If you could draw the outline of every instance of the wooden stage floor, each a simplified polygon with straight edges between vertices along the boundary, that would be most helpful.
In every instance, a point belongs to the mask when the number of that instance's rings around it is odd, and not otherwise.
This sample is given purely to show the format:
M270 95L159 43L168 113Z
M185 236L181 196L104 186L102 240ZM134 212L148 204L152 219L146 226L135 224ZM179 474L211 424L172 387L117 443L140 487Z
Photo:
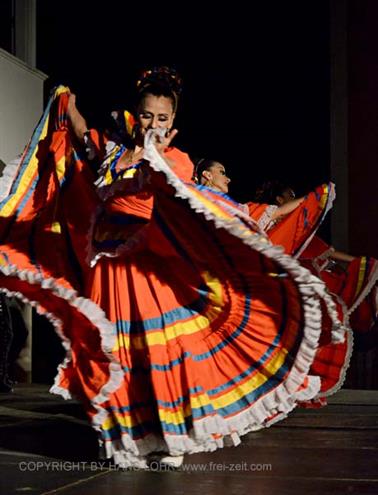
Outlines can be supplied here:
M165 472L153 467L151 471L120 471L111 464L96 462L97 448L96 435L87 422L79 404L73 401L66 401L50 394L46 385L19 385L13 394L0 394L0 495L22 494L101 495L119 494L142 495L177 495L181 494L218 495L248 494L259 495L276 495L378 494L378 391L342 390L331 398L329 406L316 410L296 410L286 419L267 429L247 435L239 447L222 449L212 453L187 456L181 470Z

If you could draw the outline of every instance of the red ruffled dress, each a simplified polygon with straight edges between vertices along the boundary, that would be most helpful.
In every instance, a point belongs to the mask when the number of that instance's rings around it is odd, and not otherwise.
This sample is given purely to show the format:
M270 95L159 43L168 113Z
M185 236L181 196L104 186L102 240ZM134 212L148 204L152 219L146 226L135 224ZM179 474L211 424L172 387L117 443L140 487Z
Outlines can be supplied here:
M282 418L301 401L313 399L320 392L323 378L312 371L322 333L321 306L330 304L324 284L296 261L270 242L257 225L239 206L227 197L190 183L191 168L188 156L176 149L167 151L175 163L171 169L157 152L150 137L146 140L144 160L117 174L116 165L123 148L107 143L106 157L97 175L72 137L66 120L67 88L59 87L51 100L19 165L2 185L7 194L0 204L0 288L29 301L54 324L67 350L67 356L59 371L52 391L81 401L100 439L105 455L120 465L145 467L148 453L162 451L173 455L213 450L228 445L237 445L242 435L264 427ZM343 336L345 331L335 311L329 308L335 333Z
M316 235L310 244L302 254L301 258L305 263L310 264L318 275L326 284L330 291L340 297L346 306L351 328L356 332L365 333L372 329L377 321L378 315L378 290L377 286L378 274L378 261L374 258L366 256L356 257L344 267L337 263L333 263L330 257L333 248L327 244Z
M335 197L334 187L331 183L321 185L307 195L304 200L294 211L277 221L272 221L272 214L277 207L273 205L251 203L247 204L250 216L264 229L272 242L281 245L286 253L290 254L300 259L301 264L318 276L312 265L304 260L303 253L308 251L308 246L314 245L315 234L325 216L330 209ZM320 390L315 399L303 402L302 406L308 407L326 404L326 397L339 390L345 379L346 370L349 366L353 345L353 338L348 323L348 312L340 299L329 292L329 297L332 301L335 310L347 329L342 333L335 331L330 315L329 304L321 303L322 315L322 330L318 348L315 359L311 367L311 373L322 378Z

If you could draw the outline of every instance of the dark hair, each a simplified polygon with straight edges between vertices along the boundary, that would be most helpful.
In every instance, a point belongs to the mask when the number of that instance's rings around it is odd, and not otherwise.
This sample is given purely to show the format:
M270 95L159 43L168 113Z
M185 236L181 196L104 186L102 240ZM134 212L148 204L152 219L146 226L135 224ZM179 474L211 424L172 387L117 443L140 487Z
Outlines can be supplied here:
M178 96L181 92L182 85L182 81L176 70L163 66L146 70L142 72L136 84L137 89L134 101L134 110L137 111L139 104L147 94L151 94L155 96L164 96L170 98L174 112L177 110ZM107 116L105 124L107 133L110 138L118 144L124 144L128 147L132 147L139 125L134 116L128 112L122 109L117 109L112 111L111 115Z
M137 82L137 105L147 94L151 94L155 96L162 96L170 98L172 100L173 110L176 111L178 103L178 98L182 90L182 80L175 69L164 66L160 66L143 71Z
M284 192L292 188L288 184L275 180L271 181L267 181L257 188L255 192L253 200L258 203L277 204L276 196L282 196Z
M201 184L201 180L203 172L210 169L213 166L219 162L215 160L209 159L201 158L199 159L194 159L194 168L193 179L197 184Z

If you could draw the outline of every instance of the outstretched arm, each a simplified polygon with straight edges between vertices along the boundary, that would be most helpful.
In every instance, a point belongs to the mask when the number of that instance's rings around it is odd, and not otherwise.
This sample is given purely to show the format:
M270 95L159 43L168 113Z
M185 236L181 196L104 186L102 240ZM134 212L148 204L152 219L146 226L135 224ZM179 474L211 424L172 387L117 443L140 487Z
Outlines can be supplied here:
M296 209L304 200L306 198L303 197L289 201L281 206L278 207L272 214L272 219L274 220L278 218L286 215L290 213Z
M354 260L355 258L352 256L346 253L339 251L335 250L330 254L330 258L337 261L347 262L348 263Z
M76 106L76 95L71 93L69 96L69 98L67 110L67 114L71 123L73 131L77 138L81 143L84 143L84 136L88 129L86 121L78 110Z

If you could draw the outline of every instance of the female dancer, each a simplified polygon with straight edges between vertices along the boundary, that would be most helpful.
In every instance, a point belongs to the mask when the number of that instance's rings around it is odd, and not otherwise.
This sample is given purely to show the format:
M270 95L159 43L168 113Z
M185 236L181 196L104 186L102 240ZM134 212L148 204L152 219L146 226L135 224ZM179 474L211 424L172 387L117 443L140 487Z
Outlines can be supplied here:
M67 358L61 367L52 391L80 399L98 433L105 455L123 467L147 467L149 455L159 453L166 461L178 467L185 453L214 450L227 445L238 445L241 436L283 418L298 402L316 397L321 385L319 377L310 372L321 333L321 304L328 305L336 333L342 338L345 332L322 282L271 243L255 222L231 200L191 183L191 164L187 155L171 147L172 127L178 100L178 75L162 67L146 72L137 87L136 123L131 144L115 141L88 129L74 105L75 101L67 88L57 88L13 178L9 172L9 196L0 203L0 288L31 302L54 323L67 349ZM92 163L83 156L82 140L91 151Z
M289 188L277 189L265 186L258 191L257 201L238 206L245 210L258 224L266 233L273 243L281 245L289 254L298 256L313 241L315 232L328 210L333 199L333 185L319 186L315 191L301 198L296 199L293 191ZM321 378L321 386L316 398L309 401L305 401L300 405L310 407L322 405L326 403L325 397L330 395L339 389L344 381L346 370L349 365L352 346L352 335L350 331L345 332L345 339L340 339L333 332L331 322L327 315L327 308L323 305L322 331L319 348L310 371ZM195 181L221 193L227 193L230 180L227 176L225 168L220 162L202 159L197 162L195 172ZM346 308L334 297L334 303L337 308L339 316L347 326L348 318Z
M378 317L378 290L377 286L378 274L378 260L368 256L353 256L335 249L317 236L314 236L300 255L301 263L313 270L326 284L330 291L340 297L346 306L352 329L359 332L367 332L374 326ZM280 207L295 197L294 191L288 186L278 182L267 182L258 190L257 199L263 202L272 202Z

